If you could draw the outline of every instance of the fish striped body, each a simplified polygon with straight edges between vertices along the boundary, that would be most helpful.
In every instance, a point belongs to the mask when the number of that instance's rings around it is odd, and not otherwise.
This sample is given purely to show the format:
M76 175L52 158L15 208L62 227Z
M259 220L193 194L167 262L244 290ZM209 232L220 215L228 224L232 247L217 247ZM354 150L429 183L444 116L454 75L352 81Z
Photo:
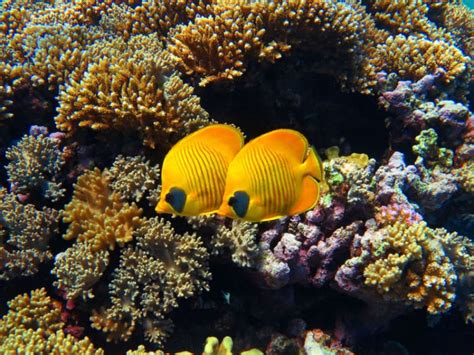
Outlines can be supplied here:
M169 151L164 160L162 168L162 190L160 200L156 207L157 213L171 213L186 216L194 216L211 213L218 209L222 201L227 171L229 164L243 145L243 136L236 128L225 125L211 125L193 133L180 141Z
M297 187L298 183L296 177L288 159L280 153L271 150L271 147L263 145L257 147L249 154L242 156L242 165L248 173L247 177L250 190L255 192L259 197L261 206L265 212L265 214L274 213L278 215L284 215L298 195Z
M190 191L195 193L194 197L200 200L200 207L206 211L215 209L220 205L224 191L226 174L228 165L223 154L219 152L218 147L210 147L200 143L186 145L181 149L176 151L171 157L176 161L177 167L182 173L183 185L190 187Z
M319 183L322 179L322 165L314 150L310 148L305 137L297 131L286 129L281 129L267 133L247 143L239 152L229 166L227 176L223 201L217 213L225 216L255 222L271 220L290 215L301 213L313 207L319 199Z

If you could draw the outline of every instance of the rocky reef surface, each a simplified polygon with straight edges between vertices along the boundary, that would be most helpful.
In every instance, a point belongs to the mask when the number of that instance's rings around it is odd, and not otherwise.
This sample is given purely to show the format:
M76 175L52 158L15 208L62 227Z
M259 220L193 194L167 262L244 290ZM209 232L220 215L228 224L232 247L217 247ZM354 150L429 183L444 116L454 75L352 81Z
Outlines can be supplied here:
M474 310L474 116L471 110L474 13L459 1L368 1L264 0L60 1L4 0L0 7L0 352L143 354L147 353L262 354L472 354ZM194 217L157 216L154 210L160 191L160 164L171 146L189 133L217 121L240 126L248 140L274 128L292 128L302 132L323 158L325 176L320 202L313 211L272 222L252 223L228 220L218 216Z

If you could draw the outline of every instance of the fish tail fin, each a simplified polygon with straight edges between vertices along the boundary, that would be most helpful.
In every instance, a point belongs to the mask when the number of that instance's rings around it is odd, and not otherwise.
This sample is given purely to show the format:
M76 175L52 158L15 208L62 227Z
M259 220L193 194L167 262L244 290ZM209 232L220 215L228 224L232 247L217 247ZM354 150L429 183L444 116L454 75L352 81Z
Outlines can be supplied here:
M311 176L319 182L325 181L324 180L324 175L323 164L314 147L310 147L306 158L303 164L304 164L305 168L305 172L306 174Z

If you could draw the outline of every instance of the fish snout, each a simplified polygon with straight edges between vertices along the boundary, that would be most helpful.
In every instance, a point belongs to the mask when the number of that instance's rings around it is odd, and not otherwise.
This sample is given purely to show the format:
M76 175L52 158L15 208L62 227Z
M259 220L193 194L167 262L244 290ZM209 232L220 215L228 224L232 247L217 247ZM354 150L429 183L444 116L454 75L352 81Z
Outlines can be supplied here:
M162 199L160 199L160 200L157 205L156 204L155 211L158 213L170 213L168 206L167 206L165 201Z

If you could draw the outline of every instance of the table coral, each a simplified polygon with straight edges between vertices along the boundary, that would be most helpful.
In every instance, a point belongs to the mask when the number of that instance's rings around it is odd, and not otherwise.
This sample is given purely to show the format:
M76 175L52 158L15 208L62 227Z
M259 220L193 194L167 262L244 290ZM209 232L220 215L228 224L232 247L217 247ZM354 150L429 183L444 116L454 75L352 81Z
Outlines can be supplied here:
M22 276L30 276L38 272L39 265L52 257L49 247L49 241L51 237L58 233L58 225L60 214L58 211L46 207L41 210L36 209L34 205L28 204L21 204L13 194L7 193L5 189L0 188L0 224L3 229L3 236L0 240L0 280L8 280Z
M159 344L168 336L172 329L172 322L164 318L169 312L178 306L177 301L182 298L188 298L208 289L211 276L208 270L208 253L199 237L188 234L176 234L170 223L158 218L153 218L146 221L142 227L135 231L136 248L128 247L122 251L118 268L114 272L112 281L109 286L109 291L111 307L106 310L95 312L91 318L93 327L108 334L108 340L128 339L135 330L137 325L141 324L146 338L151 342Z
M54 202L62 198L65 192L60 182L56 181L65 162L60 146L60 142L56 139L50 138L44 135L25 135L16 145L9 148L5 154L6 158L10 161L6 166L8 177L12 191L17 193L28 194L38 191L40 195Z
M160 169L158 165L152 165L144 156L126 157L119 155L116 158L112 166L109 170L109 174L111 182L112 189L120 194L125 200L138 203L146 196L151 206L155 206L159 198L161 189L159 184L160 180Z
M67 132L75 131L79 127L90 127L95 130L115 129L127 132L138 131L147 146L165 145L208 123L208 113L201 108L199 98L193 94L193 88L182 81L179 75L172 70L172 61L166 51L160 49L160 42L155 39L152 47L146 46L149 42L146 36L136 36L128 42L127 48L118 56L105 57L90 65L79 81L71 81L59 95L58 115L55 120L58 128Z
M64 222L69 223L68 229L64 237L65 240L78 239L79 242L91 240L91 248L95 251L108 249L114 250L116 243L123 245L133 239L133 231L139 227L142 222L140 218L143 211L134 204L123 203L121 196L116 192L112 192L110 185L110 180L106 171L102 172L97 168L81 175L75 185L73 198L71 202L66 205L63 216Z

